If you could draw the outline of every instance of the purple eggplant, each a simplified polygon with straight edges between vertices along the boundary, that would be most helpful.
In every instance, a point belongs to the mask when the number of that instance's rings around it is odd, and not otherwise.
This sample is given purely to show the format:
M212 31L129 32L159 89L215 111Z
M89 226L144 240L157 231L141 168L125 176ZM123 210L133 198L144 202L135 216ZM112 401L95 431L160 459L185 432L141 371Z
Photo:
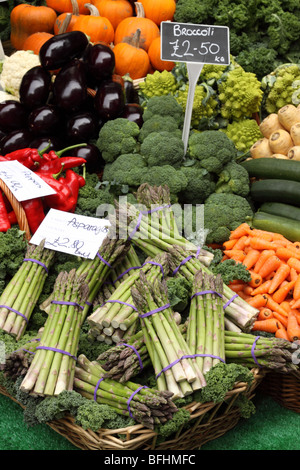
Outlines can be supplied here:
M90 47L87 54L86 61L89 75L91 75L96 81L111 78L115 67L115 56L112 49L108 45L100 43L97 43Z
M86 142L97 137L99 132L99 128L98 121L92 113L87 111L82 111L84 112L79 112L70 117L69 118L66 127L66 138L71 142L77 143Z
M51 75L49 71L40 66L35 66L27 71L24 75L21 82L19 92L20 98L20 102L24 105L29 109L32 109L40 106L46 104L47 100L48 100L51 87Z
M94 100L94 106L97 113L100 118L104 120L109 120L114 119L120 116L124 109L125 103L124 90L120 83L110 80L106 81L102 82L97 90Z
M50 136L46 135L48 136L37 137L33 140L30 142L29 147L36 149L40 151L46 149L47 147L46 153L50 150L56 150L56 151L65 147L64 143L60 138L55 135L56 136Z
M86 159L86 169L88 173L97 173L102 171L105 165L105 162L102 156L101 152L97 146L91 143L88 143L84 146L75 148L71 151L70 155Z
M143 109L139 104L135 103L129 103L125 104L124 109L121 115L119 116L125 118L138 124L139 127L142 127L143 123Z
M55 35L45 42L40 49L39 56L40 62L43 67L48 70L56 70L67 64L70 60L81 57L88 46L89 42L87 35L80 31L73 31Z
M87 101L88 96L87 87L87 80L85 66L80 60L75 59L71 61L60 70L56 76L53 86L53 98L52 102L58 107L66 112L71 113L77 111L83 107Z
M6 133L26 127L27 123L27 111L23 104L18 101L14 100L6 100L0 103L0 130Z
M6 154L14 151L20 149L29 147L30 143L32 140L32 135L28 129L19 129L21 130L16 130L9 133L3 138L1 139L0 144L0 152L2 156Z
M61 114L58 109L54 106L50 105L45 105L36 108L29 113L28 120L28 128L34 135L39 136L53 134L60 129L60 127L62 124Z

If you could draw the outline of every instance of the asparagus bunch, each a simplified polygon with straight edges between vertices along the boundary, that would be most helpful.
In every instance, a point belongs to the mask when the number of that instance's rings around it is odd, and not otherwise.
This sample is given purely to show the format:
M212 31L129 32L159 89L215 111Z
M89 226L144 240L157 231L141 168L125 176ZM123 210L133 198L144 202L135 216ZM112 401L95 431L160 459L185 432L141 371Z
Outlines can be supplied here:
M73 386L73 380L81 326L82 322L82 308L88 296L88 289L85 283L85 275L77 276L75 268L69 272L61 272L56 279L51 306L41 337L40 343L36 348L35 354L27 373L20 386L21 390L34 395L45 396L50 396L57 395L64 390L72 390Z
M254 335L250 334L227 331L225 333L225 348L226 362L234 362L250 368L257 367L262 367L284 373L299 369L297 365L293 363L293 354L294 350L291 343L287 340L274 337L264 337L260 336L256 338Z
M161 279L163 275L167 275L169 268L169 258L166 253L162 253L153 259L147 259L143 266L139 270L135 270L132 274L121 282L112 295L87 318L88 323L93 331L98 330L97 340L104 341L107 337L112 338L112 342L119 342L123 337L122 332L128 332L127 337L135 332L138 321L138 312L131 295L131 288L139 278L140 271L144 273L151 283L157 279Z
M132 289L132 296L135 304L139 312L145 342L156 376L158 390L170 390L175 398L186 396L201 388L206 384L202 373L198 367L194 358L186 357L192 354L179 327L176 322L168 303L167 287L165 281L150 283L143 272L140 272L140 278Z
M123 383L129 380L140 373L145 368L152 365L144 339L144 335L142 330L140 330L134 335L132 335L127 341L124 337L122 341L101 354L97 359L101 364L103 368L106 372L106 376ZM187 328L187 324L180 324L181 319L181 315L174 311L175 320L179 327L182 334L185 334Z
M247 303L245 300L238 296L223 282L223 306L225 314L225 328L236 331L250 331L255 320L257 318L258 310ZM176 271L176 275L180 274L193 282L195 274L200 270L208 274L212 274L209 268L204 265L200 260L193 257L189 258L187 251L178 246L173 246L169 251L171 256L170 261L172 272Z
M139 385L129 381L123 384L109 378L104 377L105 372L102 368L99 363L90 361L83 355L79 355L75 371L74 384L74 389L84 397L95 400L101 404L107 404L112 407L114 411L120 414L131 417L148 428L153 429L156 424L164 423L171 419L178 409L171 400L172 394L168 392L161 392L152 388L143 388Z
M14 337L18 341L23 335L25 331L33 310L37 303L48 275L48 270L54 259L55 251L44 248L44 239L38 246L32 245L28 246L24 260L16 273L6 286L0 297L0 328Z
M138 188L136 195L137 200L140 206L137 207L129 203L125 204L120 204L116 202L116 218L118 219L123 231L128 234L129 239L132 240L133 244L143 251L147 256L154 257L162 251L168 251L173 245L177 245L190 252L188 254L196 255L199 260L207 266L212 262L213 254L204 249L198 247L179 233L172 208L170 202L170 195L168 187L164 186L155 187L145 183Z
M224 340L224 316L222 296L223 285L221 277L210 275L200 270L195 275L189 313L187 335L187 343L193 354L197 355L196 360L198 366L204 375L216 364L221 361L225 361Z

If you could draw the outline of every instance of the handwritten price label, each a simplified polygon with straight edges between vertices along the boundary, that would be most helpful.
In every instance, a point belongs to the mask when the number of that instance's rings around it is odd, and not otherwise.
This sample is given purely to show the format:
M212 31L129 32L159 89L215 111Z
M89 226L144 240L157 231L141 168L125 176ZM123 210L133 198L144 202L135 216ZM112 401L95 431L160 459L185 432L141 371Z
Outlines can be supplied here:
M46 248L84 258L94 259L102 243L108 232L111 223L106 219L94 218L57 210L51 208L31 239L30 243L37 245L44 239Z
M10 190L19 202L48 195L55 194L55 191L37 175L34 172L27 168L18 161L14 160L15 161L0 162L0 177Z
M161 22L161 59L164 60L179 62L199 62L209 64L229 65L230 61L229 48L229 28L225 26L214 26L185 23L165 22Z

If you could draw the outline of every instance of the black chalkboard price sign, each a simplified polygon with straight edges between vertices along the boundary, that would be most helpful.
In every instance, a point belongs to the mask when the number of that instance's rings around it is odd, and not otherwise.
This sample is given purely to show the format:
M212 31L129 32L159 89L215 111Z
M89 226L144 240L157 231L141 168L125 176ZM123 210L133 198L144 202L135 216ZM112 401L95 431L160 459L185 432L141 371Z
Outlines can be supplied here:
M205 25L186 23L178 23L166 21L161 23L161 59L176 62L198 62L208 64L230 65L229 40L229 28L225 26Z

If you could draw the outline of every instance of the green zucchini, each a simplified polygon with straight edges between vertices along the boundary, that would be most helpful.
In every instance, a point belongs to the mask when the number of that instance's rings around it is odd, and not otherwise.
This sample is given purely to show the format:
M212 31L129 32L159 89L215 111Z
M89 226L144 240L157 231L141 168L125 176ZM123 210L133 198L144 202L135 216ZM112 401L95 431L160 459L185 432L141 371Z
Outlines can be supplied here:
M295 220L300 222L300 207L297 207L293 205L281 203L282 202L265 202L260 206L259 210L266 213L284 217Z
M280 202L293 205L299 207L300 205L300 182L282 179L267 179L265 180L261 180L255 181L251 184L250 193L251 197L254 202L262 203L267 202Z
M289 240L293 242L300 241L300 222L289 218L266 213L261 211L257 211L254 215L249 224L254 228L264 230L281 234Z
M250 177L254 177L262 179L280 179L296 181L300 182L300 161L292 160L281 159L271 158L257 158L239 163L247 170Z

